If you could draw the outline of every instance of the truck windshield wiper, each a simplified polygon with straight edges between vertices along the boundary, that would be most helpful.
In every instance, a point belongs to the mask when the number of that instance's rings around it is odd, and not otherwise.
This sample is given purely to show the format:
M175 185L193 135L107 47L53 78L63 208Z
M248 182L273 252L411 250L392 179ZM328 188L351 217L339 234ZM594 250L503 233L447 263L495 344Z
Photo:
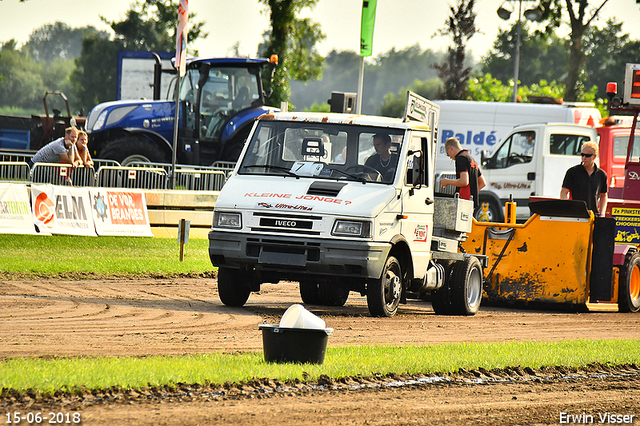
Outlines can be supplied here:
M299 179L301 177L300 176L290 171L290 169L285 167L267 164L255 164L251 165L246 165L242 167L245 168L256 168L261 167L270 170L274 170L281 171L287 174L288 175Z

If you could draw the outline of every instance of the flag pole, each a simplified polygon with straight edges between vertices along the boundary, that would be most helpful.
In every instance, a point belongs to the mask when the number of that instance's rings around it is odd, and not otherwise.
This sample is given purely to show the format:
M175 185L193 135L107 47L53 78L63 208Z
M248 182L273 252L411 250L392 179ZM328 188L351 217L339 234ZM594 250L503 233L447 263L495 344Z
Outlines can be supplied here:
M176 47L175 66L178 70L174 96L175 100L174 125L173 144L172 148L171 185L171 189L175 189L176 185L176 173L177 153L179 129L179 122L180 104L179 99L181 78L186 74L186 54L187 32L188 10L188 0L180 0L178 15L179 20L176 35Z
M372 55L372 45L375 22L377 0L363 0L361 23L360 56L361 56L356 103L356 113L361 114L362 99L363 95L364 73L364 57Z

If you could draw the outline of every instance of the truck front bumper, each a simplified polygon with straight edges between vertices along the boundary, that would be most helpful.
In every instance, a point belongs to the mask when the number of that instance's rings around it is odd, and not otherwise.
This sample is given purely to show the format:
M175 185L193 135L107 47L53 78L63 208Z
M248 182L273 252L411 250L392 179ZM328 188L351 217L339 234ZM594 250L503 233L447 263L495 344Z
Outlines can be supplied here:
M359 278L379 278L391 247L390 243L320 239L313 239L265 235L248 235L243 233L223 232L212 230L209 234L209 254L213 265L235 268L247 268L281 273L285 276L296 275L314 275L341 276Z

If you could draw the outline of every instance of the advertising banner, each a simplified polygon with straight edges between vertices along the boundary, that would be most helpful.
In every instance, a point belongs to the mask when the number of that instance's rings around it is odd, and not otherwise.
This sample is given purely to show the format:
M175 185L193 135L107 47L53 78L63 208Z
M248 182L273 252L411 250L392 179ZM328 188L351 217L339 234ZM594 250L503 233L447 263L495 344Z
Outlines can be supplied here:
M140 189L91 188L89 192L91 200L91 209L96 231L100 236L120 236L124 235L133 236L153 236L151 231L144 193Z
M0 233L17 234L36 234L30 202L26 184L0 183Z
M611 216L616 219L616 231L615 244L626 244L638 246L640 243L640 233L638 232L640 229L640 208L622 207L611 207Z
M89 200L89 193L87 189L61 186L31 184L31 199L33 208L34 222L39 231L43 233L75 235L96 236L91 210L91 204Z

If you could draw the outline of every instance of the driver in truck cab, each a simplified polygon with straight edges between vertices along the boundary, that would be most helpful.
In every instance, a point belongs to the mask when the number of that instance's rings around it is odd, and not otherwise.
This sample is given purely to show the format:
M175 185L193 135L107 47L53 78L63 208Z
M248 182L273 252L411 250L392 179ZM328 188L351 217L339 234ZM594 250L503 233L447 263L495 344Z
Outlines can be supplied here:
M373 145L376 153L367 158L365 162L365 166L375 169L381 174L383 182L389 182L393 179L393 175L397 165L398 159L398 155L391 152L391 139L389 135L385 133L376 133L373 137Z
M443 188L448 185L452 185L456 187L456 191L462 199L473 200L475 209L480 207L478 191L486 186L486 181L479 168L476 162L470 155L467 150L463 150L458 140L454 137L445 140L445 152L451 159L455 160L456 174L456 179L451 179L441 178L441 185Z

